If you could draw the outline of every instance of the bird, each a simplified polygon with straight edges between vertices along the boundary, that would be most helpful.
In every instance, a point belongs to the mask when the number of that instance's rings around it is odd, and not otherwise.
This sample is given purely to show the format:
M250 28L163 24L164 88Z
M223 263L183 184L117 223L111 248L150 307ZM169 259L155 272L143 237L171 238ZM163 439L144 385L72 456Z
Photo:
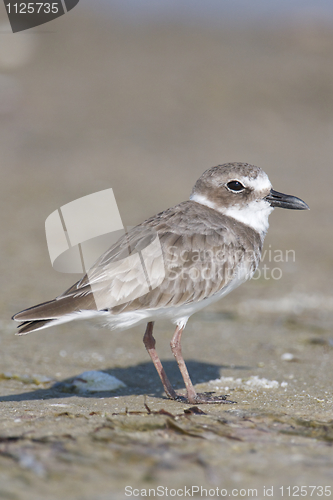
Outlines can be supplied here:
M259 264L264 240L269 225L268 218L275 207L298 210L309 210L308 205L298 197L274 191L267 175L260 167L243 162L232 162L212 167L205 171L195 184L189 199L150 218L128 231L98 259L82 278L66 291L54 299L24 310L14 315L12 319L22 322L18 327L20 335L73 320L89 319L115 330L124 330L138 324L147 323L143 342L161 380L166 395L169 399L192 404L219 403L230 403L225 395L216 396L211 393L197 393L189 375L182 353L181 337L189 317L196 312L217 301L253 276ZM170 345L185 384L185 396L176 392L167 376L156 350L156 343L153 333L154 322L162 318L170 320L176 327Z

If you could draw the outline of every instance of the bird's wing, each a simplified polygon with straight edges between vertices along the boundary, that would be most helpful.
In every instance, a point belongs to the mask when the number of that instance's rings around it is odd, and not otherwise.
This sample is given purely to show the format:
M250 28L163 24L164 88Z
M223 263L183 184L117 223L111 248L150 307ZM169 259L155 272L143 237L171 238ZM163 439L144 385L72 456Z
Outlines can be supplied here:
M156 309L162 307L179 306L207 298L218 292L235 277L244 258L244 238L237 236L230 223L230 219L223 216L208 208L198 210L197 203L185 202L158 215L133 229L125 235L99 259L82 280L64 294L77 298L83 294L93 294L98 310L109 309L113 314L140 309ZM248 267L254 270L257 264L251 257Z
M237 226L237 231L232 228L236 222L231 223L230 219L207 207L188 201L159 214L132 229L98 259L85 276L53 301L33 307L15 315L14 319L24 321L55 319L73 312L107 310L113 314L141 309L157 309L161 307L179 306L210 297L218 292L234 278L244 260L244 250L249 237ZM260 249L249 258L248 268L255 270L260 253ZM259 248L259 243L252 234L252 246Z

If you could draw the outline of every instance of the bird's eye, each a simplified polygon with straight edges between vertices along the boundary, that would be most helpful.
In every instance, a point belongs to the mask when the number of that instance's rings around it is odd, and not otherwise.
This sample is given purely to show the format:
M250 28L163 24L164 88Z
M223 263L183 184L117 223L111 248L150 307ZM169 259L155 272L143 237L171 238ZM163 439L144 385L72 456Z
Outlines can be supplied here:
M231 181L227 183L227 188L232 191L237 192L239 192L245 189L245 187L238 181Z

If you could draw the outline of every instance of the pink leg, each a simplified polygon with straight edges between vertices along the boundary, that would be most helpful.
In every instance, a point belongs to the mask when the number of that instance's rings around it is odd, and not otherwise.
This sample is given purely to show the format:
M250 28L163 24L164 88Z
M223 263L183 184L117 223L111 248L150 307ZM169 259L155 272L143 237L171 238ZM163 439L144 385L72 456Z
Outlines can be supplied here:
M172 352L177 362L186 387L188 401L192 404L196 403L197 394L195 390L191 380L185 363L182 355L181 344L181 337L184 327L177 326L176 330L170 343Z
M148 322L146 330L143 339L144 344L153 362L156 369L161 380L166 394L168 398L173 399L179 399L179 397L173 388L165 372L161 362L156 351L155 346L156 342L153 336L153 328L154 322Z
M177 326L174 334L170 344L172 352L177 362L182 376L184 381L187 393L187 401L192 404L211 403L234 403L234 402L227 400L225 396L212 396L211 393L196 393L188 372L187 368L182 355L181 344L181 337L184 327Z

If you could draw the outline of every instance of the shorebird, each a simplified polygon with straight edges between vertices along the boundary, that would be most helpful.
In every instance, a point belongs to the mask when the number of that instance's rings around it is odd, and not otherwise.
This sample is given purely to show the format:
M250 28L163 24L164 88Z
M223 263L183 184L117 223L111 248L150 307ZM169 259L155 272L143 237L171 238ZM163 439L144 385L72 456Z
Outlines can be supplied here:
M53 300L32 307L16 314L12 319L23 322L19 327L19 335L77 319L96 319L113 329L123 330L147 321L143 342L155 366L168 398L193 404L206 403L228 403L226 396L214 396L210 393L197 393L189 376L181 351L181 336L189 317L194 313L219 299L253 276L259 263L264 239L268 228L268 217L275 207L302 210L309 209L308 205L299 198L274 191L267 175L261 168L245 163L227 163L206 170L195 184L189 199L152 217L132 229L100 257L84 277L65 292ZM177 394L167 377L157 353L153 333L154 321L165 317L177 326L171 341L171 350L178 364L186 389L186 396Z

